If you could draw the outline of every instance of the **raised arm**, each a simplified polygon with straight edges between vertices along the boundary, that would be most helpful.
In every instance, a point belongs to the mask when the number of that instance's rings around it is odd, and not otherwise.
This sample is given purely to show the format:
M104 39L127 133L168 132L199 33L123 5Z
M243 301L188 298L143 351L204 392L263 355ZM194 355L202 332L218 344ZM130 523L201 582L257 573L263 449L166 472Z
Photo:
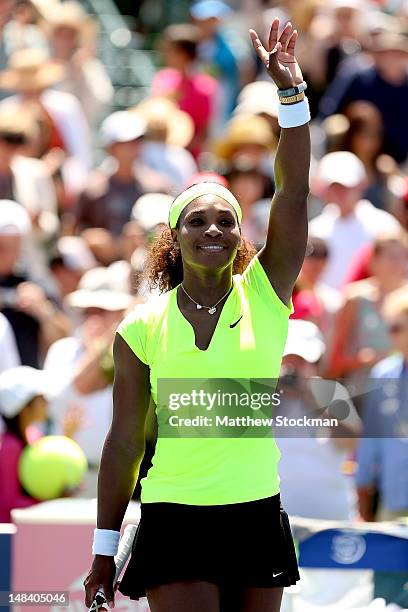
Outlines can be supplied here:
M115 375L113 389L113 414L112 423L104 444L98 480L98 505L97 528L120 531L125 512L135 487L140 465L145 451L145 422L150 400L149 387L149 368L137 358L125 341L117 333L114 344L114 353ZM96 555L91 569L84 583L86 590L86 605L89 607L98 588L103 585L108 601L113 601L112 584L115 572L113 556Z
M287 305L291 297L292 291L303 261L306 247L308 222L307 213L307 198L309 190L310 140L308 122L298 127L282 128L275 161L275 175L276 191L272 202L266 243L259 253L259 259L280 299ZM288 22L279 37L279 18L272 22L267 48L263 46L256 32L250 29L251 37L255 50L263 62L269 74L279 89L287 89L300 84L303 80L301 71L295 57L295 49L297 33Z

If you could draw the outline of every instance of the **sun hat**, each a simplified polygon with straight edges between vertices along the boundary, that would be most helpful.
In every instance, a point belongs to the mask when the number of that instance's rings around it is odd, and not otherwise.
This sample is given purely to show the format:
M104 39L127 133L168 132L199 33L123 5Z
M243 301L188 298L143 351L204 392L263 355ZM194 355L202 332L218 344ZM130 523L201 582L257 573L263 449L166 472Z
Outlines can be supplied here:
M217 156L224 160L229 160L239 146L250 144L257 145L265 148L265 150L272 150L276 148L275 138L268 122L265 118L258 116L239 115L232 118L228 123L224 135L215 145L214 149Z
M116 111L107 117L102 123L100 127L100 138L102 145L106 147L116 143L130 142L144 136L147 129L146 121L135 113L128 111Z
M239 115L257 115L263 113L277 118L278 112L279 99L277 93L277 87L274 83L266 81L255 81L245 86L241 91L238 97L237 105L234 111L234 116Z
M84 10L81 5L73 0L68 0L59 4L57 9L49 13L46 26L49 31L52 31L60 27L65 27L76 30L78 33L83 35L91 31L94 25L94 21L92 19Z
M0 89L19 91L40 91L48 88L60 81L64 79L66 72L62 64L55 61L50 60L43 50L30 48L17 51L10 56L7 69L0 73Z
M133 297L128 292L128 288L125 284L123 277L117 274L116 268L108 267L97 267L85 272L80 281L78 289L66 296L66 304L71 308L75 310L81 310L89 308L97 308L111 312L126 310L134 303Z
M190 116L185 112L179 109L175 103L168 99L163 97L152 97L145 99L129 111L138 114L147 124L147 137L157 135L159 140L163 139L166 143L184 148L190 144L194 134L194 125Z
M0 137L20 137L25 141L29 141L37 135L38 131L34 116L23 106L16 104L8 104L3 108L0 107Z
M96 260L84 239L79 236L62 236L57 243L54 257L60 257L65 267L71 270L80 271L85 271L97 266L96 265Z
M19 366L3 371L0 375L0 415L9 418L14 418L34 397L46 394L47 384L47 378L45 372L28 366Z
M169 217L169 210L174 198L170 195L161 193L147 193L138 198L132 209L131 216L132 219L138 222L143 229L148 232L158 225L163 224L167 225Z

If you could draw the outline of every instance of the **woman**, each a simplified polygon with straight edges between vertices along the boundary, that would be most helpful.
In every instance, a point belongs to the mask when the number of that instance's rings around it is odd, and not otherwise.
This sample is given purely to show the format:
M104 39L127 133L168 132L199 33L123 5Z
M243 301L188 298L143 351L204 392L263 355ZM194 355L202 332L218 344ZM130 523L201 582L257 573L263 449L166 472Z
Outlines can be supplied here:
M310 156L309 109L302 93L295 96L297 104L280 103L280 124L283 128L276 159L277 187L273 202L266 244L256 257L240 234L241 210L233 194L218 184L203 183L190 187L176 198L169 211L170 229L164 231L153 248L149 274L161 289L170 289L151 304L138 306L119 328L114 345L115 370L113 422L104 447L99 478L98 520L93 549L95 559L85 582L87 606L101 585L112 608L115 551L124 514L132 493L143 454L145 421L149 405L149 391L156 401L158 378L277 378L287 333L292 289L304 256L307 232L306 205ZM153 465L142 485L142 516L132 557L121 584L121 592L135 599L146 593L152 612L214 611L278 612L284 588L299 579L287 515L280 506L277 466L280 455L273 438L207 439L162 438L159 431ZM294 53L297 34L289 22L278 38L279 19L273 20L267 52L254 31L250 31L255 49L283 94L303 81Z
M366 377L373 365L387 356L391 348L390 340L386 324L381 314L381 310L384 299L393 291L406 284L408 277L408 239L406 233L402 231L400 233L380 235L374 242L370 264L370 278L351 283L345 288L345 302L343 308L338 312L327 376L333 377L351 377L356 380Z

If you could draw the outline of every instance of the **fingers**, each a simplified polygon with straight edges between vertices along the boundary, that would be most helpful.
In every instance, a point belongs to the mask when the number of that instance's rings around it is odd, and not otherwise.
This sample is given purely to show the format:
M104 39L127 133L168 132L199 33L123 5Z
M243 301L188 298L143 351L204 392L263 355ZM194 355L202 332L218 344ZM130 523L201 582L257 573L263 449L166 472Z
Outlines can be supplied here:
M288 54L294 56L296 42L298 38L298 31L294 29L288 41L286 50Z
M281 42L283 51L286 52L288 43L291 37L293 31L293 27L291 23L289 21L284 28L279 38L279 42Z
M268 51L271 52L275 47L278 41L278 40L279 22L280 24L279 18L275 18L272 22L269 36L268 45Z
M110 608L114 608L114 596L113 585L110 583L106 583L103 585L103 589L105 596L105 598L109 607Z
M254 48L257 54L266 66L269 59L269 54L263 46L259 38L257 33L254 30L250 29L249 31Z

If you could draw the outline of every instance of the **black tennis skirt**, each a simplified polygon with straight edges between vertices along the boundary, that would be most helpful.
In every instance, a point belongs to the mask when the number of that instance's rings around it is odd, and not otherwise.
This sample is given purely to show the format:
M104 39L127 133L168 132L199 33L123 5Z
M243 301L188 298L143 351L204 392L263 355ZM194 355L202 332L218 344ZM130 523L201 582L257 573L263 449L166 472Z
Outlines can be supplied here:
M226 505L198 506L170 503L141 503L141 515L130 559L119 588L122 594L136 600L146 595L146 589L161 585L184 580L202 580L217 584L221 587L285 587L295 584L299 579L297 560L288 517L281 505L279 494L274 496L254 501Z

